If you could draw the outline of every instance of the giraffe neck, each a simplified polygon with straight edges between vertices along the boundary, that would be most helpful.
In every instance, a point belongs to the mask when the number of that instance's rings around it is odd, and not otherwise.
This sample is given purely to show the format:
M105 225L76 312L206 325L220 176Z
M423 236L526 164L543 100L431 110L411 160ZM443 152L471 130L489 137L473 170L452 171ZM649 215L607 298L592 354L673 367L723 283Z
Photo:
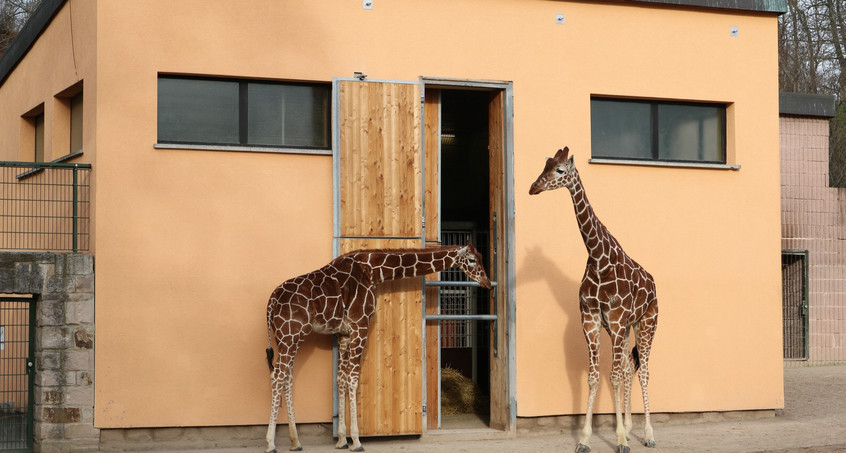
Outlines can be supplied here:
M363 258L372 269L373 282L378 283L391 280L421 276L445 270L455 266L460 246L442 246L437 248L425 249L375 250L363 252L367 255Z
M571 194L578 224L586 248L591 258L596 261L606 257L604 244L615 243L615 239L596 215L588 200L581 180L577 170L575 174L573 187L569 189Z

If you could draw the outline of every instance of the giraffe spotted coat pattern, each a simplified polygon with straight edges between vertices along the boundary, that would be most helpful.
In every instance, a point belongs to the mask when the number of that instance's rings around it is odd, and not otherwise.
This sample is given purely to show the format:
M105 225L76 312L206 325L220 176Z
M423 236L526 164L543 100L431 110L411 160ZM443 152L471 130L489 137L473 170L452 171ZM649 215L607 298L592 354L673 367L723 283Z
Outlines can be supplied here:
M356 395L359 381L361 359L366 345L370 322L375 310L376 301L374 289L377 284L391 280L421 276L457 267L485 288L490 288L491 284L482 264L482 256L469 242L466 246L444 246L425 249L361 250L348 253L338 257L319 269L283 282L271 294L267 308L268 338L267 358L271 371L272 404L267 436L266 452L275 452L276 421L282 396L285 398L292 451L302 450L296 430L292 396L294 358L301 343L311 332L328 335L337 334L339 351L338 390L339 415L337 448L347 448L345 411L347 395L350 403L350 434L353 451L362 451L358 429ZM279 354L274 364L274 345Z
M650 417L647 387L649 378L648 366L652 343L657 326L658 308L654 279L646 270L626 254L619 243L598 218L588 200L580 177L567 146L547 161L544 169L530 188L530 195L560 188L567 188L571 195L579 228L588 254L587 262L579 293L582 326L589 350L589 371L588 378L589 392L585 422L576 451L580 453L590 452L589 442L592 432L592 415L600 374L599 370L600 334L602 327L608 332L612 345L612 365L610 378L614 396L616 417L617 453L630 452L627 437L632 426L631 413L631 387L634 373L637 372L642 391L645 412L644 445L654 448L655 442ZM629 335L633 328L635 335L635 348L629 350Z

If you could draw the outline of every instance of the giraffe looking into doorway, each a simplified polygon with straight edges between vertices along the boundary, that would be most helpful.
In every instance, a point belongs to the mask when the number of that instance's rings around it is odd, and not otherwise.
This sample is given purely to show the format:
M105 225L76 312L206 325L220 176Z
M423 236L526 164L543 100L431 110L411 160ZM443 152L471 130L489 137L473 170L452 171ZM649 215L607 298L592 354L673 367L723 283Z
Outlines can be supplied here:
M600 333L603 326L611 338L613 359L610 378L614 396L616 419L617 453L630 452L627 436L632 427L630 398L633 375L637 371L643 395L645 419L644 444L648 447L656 446L651 425L647 390L649 375L648 366L652 342L657 327L658 309L654 280L650 274L624 252L620 244L597 217L587 198L572 156L568 157L569 149L565 147L548 159L544 169L530 188L531 195L564 187L568 189L572 198L580 231L589 255L579 291L582 328L589 347L588 401L585 421L576 452L583 453L590 451L589 441L592 433L592 414L600 376L599 367ZM635 334L635 349L628 350L629 334L633 327ZM620 390L624 391L625 422L622 414Z
M296 430L293 406L293 367L295 355L304 338L312 332L329 335L337 334L339 347L338 384L339 419L337 448L347 448L345 413L346 395L349 395L351 451L363 451L359 438L356 398L360 371L360 363L367 341L370 322L376 306L374 286L385 281L420 276L458 267L484 288L490 288L491 284L482 264L482 256L469 242L466 246L444 246L426 249L360 250L341 255L319 269L284 282L273 291L267 305L268 339L267 357L271 372L272 401L266 452L275 452L276 420L283 393L286 401L291 451L302 450ZM279 354L274 365L274 343Z

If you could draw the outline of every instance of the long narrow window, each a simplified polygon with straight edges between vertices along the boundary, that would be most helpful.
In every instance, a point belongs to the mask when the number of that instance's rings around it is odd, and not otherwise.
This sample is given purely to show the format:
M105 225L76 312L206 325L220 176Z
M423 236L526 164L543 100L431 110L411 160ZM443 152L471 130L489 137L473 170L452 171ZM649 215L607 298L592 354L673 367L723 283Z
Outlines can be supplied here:
M83 146L82 141L83 119L83 93L81 92L72 97L70 100L70 144L69 153L73 153L82 150Z
M163 143L326 149L330 149L330 84L287 83L160 76L158 80L158 142Z
M34 127L34 162L45 162L45 154L44 143L45 133L44 126L45 122L44 113L40 113L32 119Z
M683 162L726 163L726 108L725 104L670 102L601 98L593 97L591 101L591 124L592 158Z

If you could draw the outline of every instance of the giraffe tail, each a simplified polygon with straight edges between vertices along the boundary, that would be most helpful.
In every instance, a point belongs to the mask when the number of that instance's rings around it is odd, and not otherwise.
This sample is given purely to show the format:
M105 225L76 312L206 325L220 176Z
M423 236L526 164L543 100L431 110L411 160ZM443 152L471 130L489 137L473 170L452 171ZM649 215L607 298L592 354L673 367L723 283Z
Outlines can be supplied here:
M632 356L634 364L635 370L636 371L639 369L640 365L639 353L636 345L632 350Z
M272 373L273 370L273 363L274 353L273 349L270 345L266 350L267 361L269 368Z

